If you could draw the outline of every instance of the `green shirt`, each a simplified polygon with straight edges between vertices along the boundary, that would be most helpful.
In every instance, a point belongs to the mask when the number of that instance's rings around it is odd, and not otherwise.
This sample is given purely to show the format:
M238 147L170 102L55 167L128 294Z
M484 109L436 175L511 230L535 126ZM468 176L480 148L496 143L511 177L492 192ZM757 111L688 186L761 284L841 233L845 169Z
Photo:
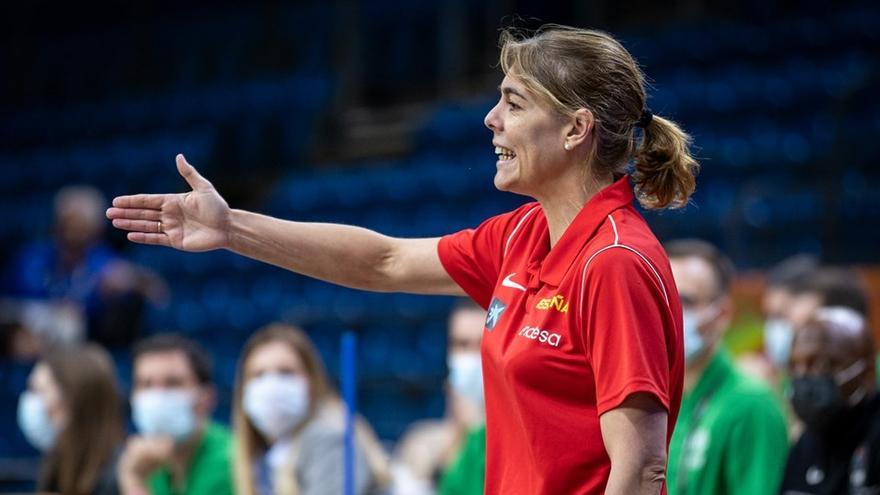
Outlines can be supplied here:
M441 478L439 495L482 495L484 491L486 440L486 428L484 424L468 432L463 446Z
M234 491L231 470L231 439L229 431L224 427L208 421L205 425L201 441L192 460L182 487L173 487L170 471L164 467L152 473L147 481L151 495L232 495Z
M773 392L766 386L745 376L736 370L728 353L721 349L713 357L694 388L683 396L680 411L669 448L668 491L669 495L734 494L762 495L778 493L786 461L788 448L787 429L782 410Z

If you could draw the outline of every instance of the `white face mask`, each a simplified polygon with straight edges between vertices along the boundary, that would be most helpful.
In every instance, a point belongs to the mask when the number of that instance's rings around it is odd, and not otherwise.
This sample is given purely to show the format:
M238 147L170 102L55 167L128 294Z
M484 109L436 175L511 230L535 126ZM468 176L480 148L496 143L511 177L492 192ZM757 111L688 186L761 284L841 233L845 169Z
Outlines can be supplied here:
M307 379L301 376L275 373L267 373L251 379L245 384L243 398L243 410L256 429L269 439L274 441L291 432L306 415L310 406L309 385Z
M701 355L706 350L706 340L700 332L700 328L719 315L721 308L716 302L711 305L703 311L695 311L687 309L683 309L683 340L686 363Z
M42 452L50 450L56 442L59 430L49 417L46 403L42 395L28 390L23 392L20 397L17 413L18 424L29 443Z
M180 389L149 389L135 393L132 402L132 412L134 424L140 433L147 436L169 436L177 441L181 441L190 435L196 428L196 418L194 412L195 394L192 390Z
M448 357L449 379L449 384L456 393L472 403L481 407L483 406L484 396L482 370L481 357L479 352L467 351L465 352L454 352Z
M787 320L780 318L770 318L766 320L764 328L764 343L765 353L773 364L778 368L783 368L787 366L794 334L793 326Z
M690 310L684 308L683 313L684 326L683 324L683 338L684 350L686 362L690 362L703 351L705 344L704 340L699 331L699 326L700 322L697 314Z

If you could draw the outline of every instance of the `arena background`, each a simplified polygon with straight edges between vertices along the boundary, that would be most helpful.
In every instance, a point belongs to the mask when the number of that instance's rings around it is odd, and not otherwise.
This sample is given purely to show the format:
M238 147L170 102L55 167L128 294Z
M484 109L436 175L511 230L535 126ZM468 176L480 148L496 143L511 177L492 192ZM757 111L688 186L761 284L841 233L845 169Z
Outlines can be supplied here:
M9 271L23 248L52 235L52 197L63 185L91 184L107 195L184 190L174 167L174 155L182 151L233 205L292 219L351 223L398 236L432 236L452 232L521 204L527 199L493 190L494 153L482 118L495 101L501 75L496 65L498 29L512 24L528 28L551 22L604 29L616 34L639 60L653 84L649 105L655 113L679 121L692 135L702 167L692 204L680 211L645 214L661 240L694 236L713 241L731 256L744 275L738 286L740 319L727 339L736 352L760 347L759 296L763 270L791 254L812 253L827 263L858 266L876 298L880 291L877 263L880 244L880 172L875 157L880 128L880 7L874 2L699 1L599 1L595 2L342 0L238 5L233 2L14 2L0 6L0 109L0 256ZM132 327L139 336L174 329L198 339L212 351L222 396L215 417L227 421L235 361L243 340L263 324L280 319L302 325L314 339L332 375L338 374L339 335L348 328L360 333L358 393L361 409L390 447L412 420L442 415L448 298L364 293L332 286L222 252L191 254L128 244L121 233L106 229L106 240L127 259L159 274L170 290L161 303L148 302ZM0 489L26 486L37 470L38 456L15 426L15 404L32 364L7 357L0 364ZM129 346L112 348L124 387L130 386Z

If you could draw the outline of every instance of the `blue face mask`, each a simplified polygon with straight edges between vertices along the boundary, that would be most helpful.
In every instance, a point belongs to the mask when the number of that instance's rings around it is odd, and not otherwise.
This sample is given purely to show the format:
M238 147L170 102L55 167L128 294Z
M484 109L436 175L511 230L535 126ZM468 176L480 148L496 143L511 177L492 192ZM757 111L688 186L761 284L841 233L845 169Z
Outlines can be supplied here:
M706 340L700 332L700 328L718 316L722 308L716 302L709 306L705 309L698 312L690 309L683 309L683 340L686 363L688 363L704 353L707 347Z
M484 397L481 356L479 352L468 351L470 352L455 352L450 355L448 359L449 377L449 383L452 389L458 394L476 406L483 407Z
M779 318L770 318L766 320L764 328L764 346L766 355L777 368L785 368L788 364L791 347L794 336L793 326L786 320Z
M683 337L684 343L684 350L686 362L690 362L697 356L701 354L705 347L705 342L699 331L699 327L700 321L698 316L693 310L683 309L684 325Z
M17 415L18 424L28 442L43 453L50 450L56 442L58 434L58 429L48 416L48 409L44 399L40 394L30 391L26 391L21 394L18 406Z
M169 436L178 441L185 439L194 431L197 423L194 411L195 394L192 390L176 389L149 389L135 393L132 402L132 408L133 422L141 434L148 436Z

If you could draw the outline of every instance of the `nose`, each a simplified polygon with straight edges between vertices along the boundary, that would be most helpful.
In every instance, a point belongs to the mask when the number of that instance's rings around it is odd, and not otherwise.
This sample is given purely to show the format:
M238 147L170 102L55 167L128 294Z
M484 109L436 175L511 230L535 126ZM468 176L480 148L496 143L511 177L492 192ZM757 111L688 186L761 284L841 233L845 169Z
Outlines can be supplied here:
M489 111L484 119L484 125L489 129L495 132L501 131L501 124L500 119L498 115L498 110L499 104L497 104Z

